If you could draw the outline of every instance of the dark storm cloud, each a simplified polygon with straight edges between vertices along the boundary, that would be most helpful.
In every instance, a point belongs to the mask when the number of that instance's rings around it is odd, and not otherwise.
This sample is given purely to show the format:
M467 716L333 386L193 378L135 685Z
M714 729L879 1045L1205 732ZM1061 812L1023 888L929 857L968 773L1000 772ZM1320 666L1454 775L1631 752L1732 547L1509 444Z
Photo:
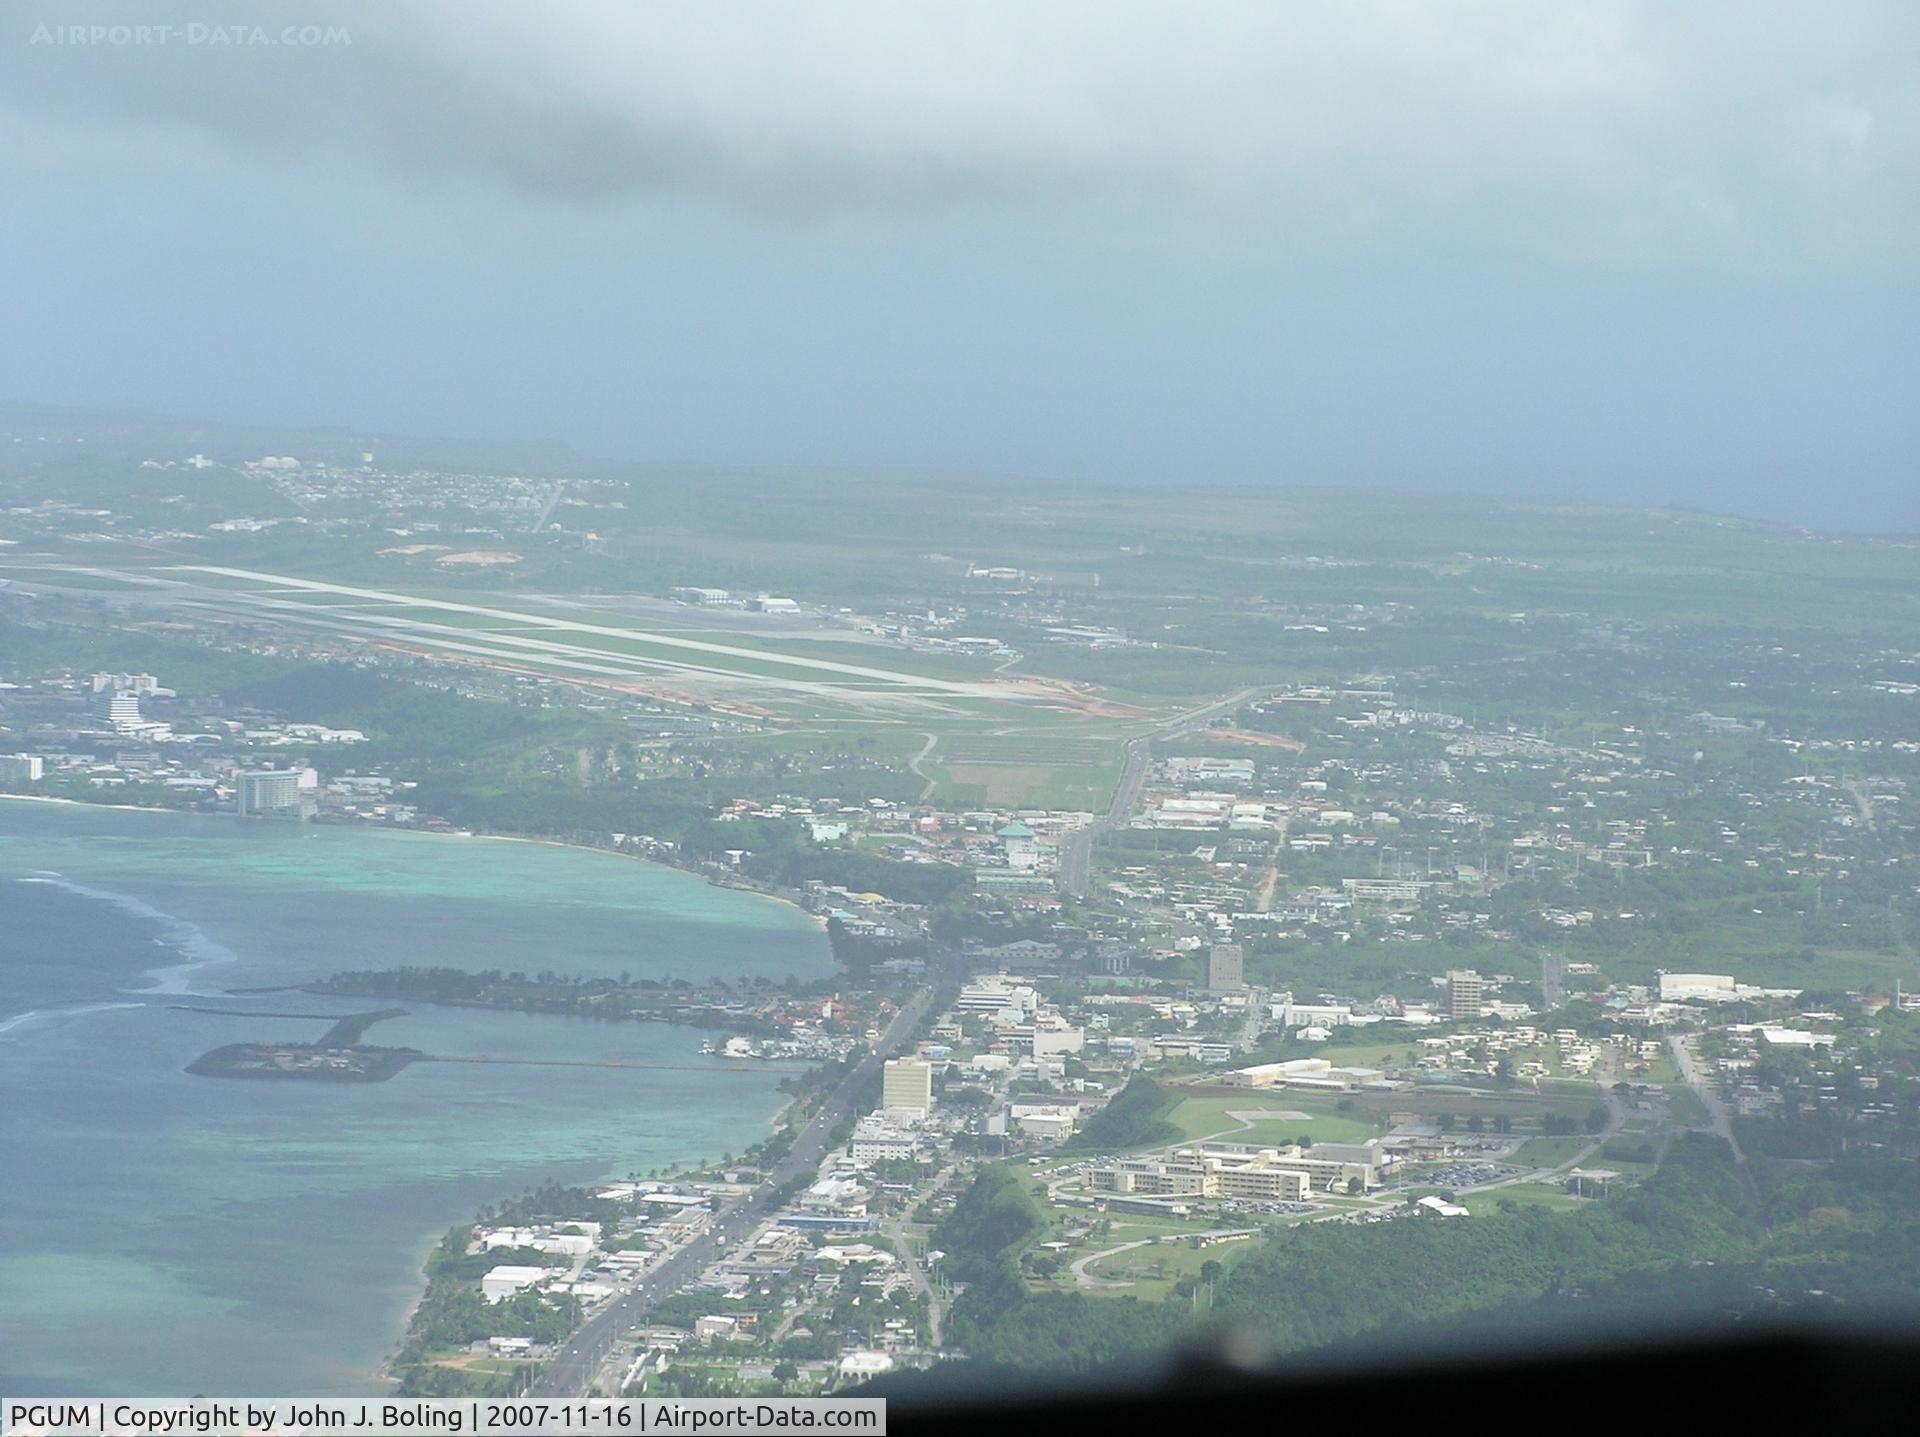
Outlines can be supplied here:
M1135 199L1161 228L1268 237L1294 245L1448 245L1601 264L1906 262L1920 207L1920 105L1913 86L1920 8L1905 4L1397 3L1207 4L727 4L324 4L138 6L80 3L16 11L1 61L13 112L54 145L64 128L112 127L130 153L182 130L266 156L324 152L374 164L404 183L477 181L539 200L594 205L694 196L764 216ZM113 23L233 28L231 42L49 44L41 28ZM336 27L344 43L281 43L286 26Z

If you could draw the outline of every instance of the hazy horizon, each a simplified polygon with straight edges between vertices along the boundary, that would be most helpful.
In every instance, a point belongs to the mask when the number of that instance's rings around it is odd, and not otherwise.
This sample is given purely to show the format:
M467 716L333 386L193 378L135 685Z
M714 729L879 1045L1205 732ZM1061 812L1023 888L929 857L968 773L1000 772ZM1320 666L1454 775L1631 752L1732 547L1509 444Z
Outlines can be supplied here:
M1 172L16 200L0 229L18 286L0 391L50 403L419 434L558 437L586 454L731 464L941 468L1142 484L1337 484L1676 505L1814 526L1885 532L1920 530L1917 273L1920 14L1900 5L1475 5L1123 6L541 7L202 5L181 23L235 27L229 43L71 41L65 24L155 21L150 11L106 0L88 9L25 5L0 40Z
M591 468L602 465L650 470L683 467L694 471L814 474L841 470L850 476L897 475L901 480L967 478L1061 487L1091 486L1133 491L1152 488L1156 480L1112 475L1074 476L1005 469L970 469L938 464L828 463L717 460L694 455L626 455L597 452L557 436L532 434L424 433L395 429L374 431L352 426L293 422L276 425L132 409L114 410L44 403L0 396L0 427L12 412L41 410L78 419L131 419L179 429L293 439L328 436L406 448L410 455L442 448L498 447L531 451L550 449ZM1227 479L1168 485L1169 492L1298 492L1407 495L1684 513L1802 530L1825 536L1900 540L1920 537L1920 519L1908 527L1860 525L1751 512L1676 499L1666 501L1582 493L1504 492L1488 487L1447 487L1409 483L1345 483L1299 479ZM537 466L520 455L502 455L499 468L538 472Z

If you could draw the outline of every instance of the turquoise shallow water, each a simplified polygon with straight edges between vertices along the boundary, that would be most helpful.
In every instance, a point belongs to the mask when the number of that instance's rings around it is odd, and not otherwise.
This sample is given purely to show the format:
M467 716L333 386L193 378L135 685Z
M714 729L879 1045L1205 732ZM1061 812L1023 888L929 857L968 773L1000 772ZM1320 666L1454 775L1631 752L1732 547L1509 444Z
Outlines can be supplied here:
M420 1006L374 1029L370 1040L445 1054L671 1062L691 1071L416 1064L387 1084L330 1086L194 1079L180 1069L207 1048L253 1036L316 1037L320 1022L180 1012L175 1002L332 1014L369 1005L290 994L235 1000L222 989L297 981L344 968L418 964L672 977L817 976L832 970L824 935L796 909L623 858L547 846L0 802L0 1391L10 1394L346 1394L378 1390L373 1371L395 1342L418 1287L417 1264L438 1232L485 1202L551 1178L586 1181L742 1148L760 1135L779 1104L777 1070L731 1073L697 1053L705 1035L686 1029Z

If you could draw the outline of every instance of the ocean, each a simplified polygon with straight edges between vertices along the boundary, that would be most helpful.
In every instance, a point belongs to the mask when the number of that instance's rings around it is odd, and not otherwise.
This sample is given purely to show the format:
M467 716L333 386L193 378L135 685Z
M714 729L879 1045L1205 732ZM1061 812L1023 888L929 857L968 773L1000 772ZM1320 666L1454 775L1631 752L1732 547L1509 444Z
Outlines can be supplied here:
M833 963L820 927L792 906L626 858L554 845L0 801L0 1391L10 1395L359 1395L382 1391L376 1374L422 1285L418 1267L439 1233L483 1204L549 1181L590 1182L741 1150L767 1131L787 1068L734 1072L697 1050L709 1035L687 1028L404 1004L409 1016L375 1025L366 1041L457 1056L665 1062L681 1070L414 1064L387 1083L330 1085L195 1078L181 1069L206 1049L252 1038L313 1039L330 1016L389 1004L286 993L233 997L226 989L296 983L345 969L412 965L689 979L828 975ZM182 1002L252 1012L315 1013L313 1020L182 1012Z

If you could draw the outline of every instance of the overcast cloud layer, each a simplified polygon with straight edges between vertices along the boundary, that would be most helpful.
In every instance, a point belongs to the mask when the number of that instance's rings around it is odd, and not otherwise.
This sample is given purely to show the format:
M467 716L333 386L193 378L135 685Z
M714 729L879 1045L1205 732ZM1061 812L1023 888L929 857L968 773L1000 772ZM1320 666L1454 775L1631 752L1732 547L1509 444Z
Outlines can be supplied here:
M1159 4L1106 0L952 4L612 3L596 0L324 5L299 2L180 7L176 22L258 28L277 42L285 25L340 26L350 44L48 44L40 25L153 23L154 6L73 3L30 12L26 43L4 49L17 104L88 118L189 127L263 155L339 149L411 179L479 179L532 197L593 204L668 194L706 197L762 215L1046 202L1095 193L1184 208L1196 230L1231 221L1302 242L1371 243L1425 230L1562 258L1603 262L1910 263L1920 206L1920 7L1909 3L1587 3L1312 0Z
M1683 503L1818 525L1920 531L1920 3L1909 0L1490 0L1477 4L1378 0L701 3L355 0L29 0L0 12L0 254L10 278L0 397L372 431L558 437L593 452L644 459L969 468L1143 483L1347 483Z

